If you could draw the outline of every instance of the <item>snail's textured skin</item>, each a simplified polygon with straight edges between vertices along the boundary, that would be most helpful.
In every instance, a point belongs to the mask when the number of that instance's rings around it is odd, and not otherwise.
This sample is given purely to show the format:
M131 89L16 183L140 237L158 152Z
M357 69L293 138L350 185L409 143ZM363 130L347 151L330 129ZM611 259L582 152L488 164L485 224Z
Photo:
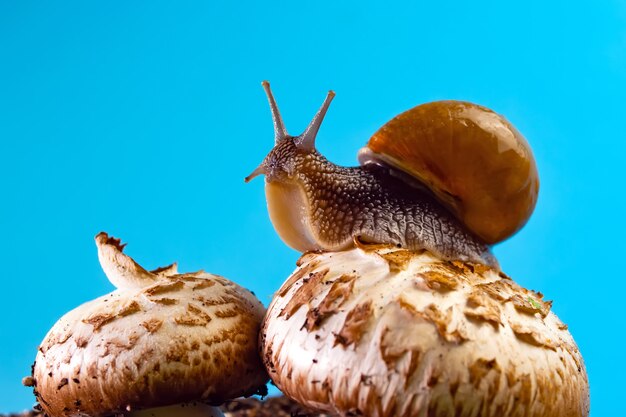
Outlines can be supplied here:
M298 268L277 293L268 310L260 335L263 359L272 380L288 396L308 407L345 416L392 417L583 417L589 414L589 389L584 362L567 328L550 310L550 304L539 294L520 287L503 274L482 265L443 261L425 253L373 245L338 253L304 254Z
M370 165L363 167L341 167L330 162L316 150L300 150L292 138L288 137L277 143L261 165L265 167L268 206L272 220L280 234L282 229L298 230L297 242L286 242L300 251L324 250L331 251L342 250L352 246L355 237L367 242L388 243L415 250L426 249L445 259L475 262L497 267L497 262L485 244L468 230L449 212L424 190L413 188L381 167ZM285 222L285 206L290 210L299 214L291 221ZM279 195L291 195L288 200L275 197Z

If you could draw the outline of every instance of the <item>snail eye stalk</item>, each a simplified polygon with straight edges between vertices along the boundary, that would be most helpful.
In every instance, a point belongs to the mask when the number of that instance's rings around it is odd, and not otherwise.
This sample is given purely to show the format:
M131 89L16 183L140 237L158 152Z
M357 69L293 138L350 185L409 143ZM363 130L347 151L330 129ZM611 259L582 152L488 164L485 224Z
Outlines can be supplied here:
M297 147L303 150L312 151L315 147L315 139L331 102L335 96L335 94L331 89L328 93L322 105L306 129L295 141Z
M271 90L270 85L268 81L263 81L262 85L266 93L270 106L274 126L275 140L275 144L283 140L288 137L288 134L283 121L278 107L274 97Z

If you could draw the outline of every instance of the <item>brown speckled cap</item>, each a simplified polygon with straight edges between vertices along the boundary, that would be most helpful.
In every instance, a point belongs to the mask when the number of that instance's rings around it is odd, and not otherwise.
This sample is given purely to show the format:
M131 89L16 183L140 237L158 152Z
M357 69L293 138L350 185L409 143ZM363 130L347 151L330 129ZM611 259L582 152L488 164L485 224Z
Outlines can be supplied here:
M101 232L96 238L100 261L108 277L117 289L111 293L82 305L63 316L51 329L41 344L33 369L33 379L27 382L34 384L35 393L44 412L51 416L103 416L133 410L198 400L218 404L226 400L263 390L267 377L258 355L257 337L264 310L262 304L247 290L219 276L201 272L178 274L175 264L149 272L122 253L123 244Z
M589 410L589 387L583 360L566 326L550 311L551 303L544 301L542 295L522 288L505 275L482 265L442 261L429 254L373 245L343 252L305 254L299 262L299 267L277 293L268 310L261 332L261 346L264 362L273 381L285 394L307 407L344 416L397 417L403 416L560 417L588 416Z

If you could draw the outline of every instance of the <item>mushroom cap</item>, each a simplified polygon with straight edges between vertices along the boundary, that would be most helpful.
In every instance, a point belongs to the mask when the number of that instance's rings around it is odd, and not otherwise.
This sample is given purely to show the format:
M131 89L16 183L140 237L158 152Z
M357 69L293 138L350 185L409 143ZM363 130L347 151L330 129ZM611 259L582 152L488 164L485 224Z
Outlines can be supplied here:
M344 416L396 417L403 416L479 416L484 417L525 416L586 416L589 412L589 387L583 360L567 327L550 311L551 303L544 301L542 295L522 288L505 275L483 265L443 261L425 252L420 253L373 244L338 253L305 254L298 263L299 267L277 293L269 307L260 333L262 356L270 377L283 393L307 407Z
M251 292L222 277L202 272L179 274L174 265L148 272L124 254L120 242L102 233L96 237L101 262L107 275L119 288L109 294L88 302L65 314L51 329L41 344L33 368L36 396L44 411L51 416L103 416L132 410L198 400L216 404L243 395L250 395L264 388L267 378L258 354L258 333L265 309Z

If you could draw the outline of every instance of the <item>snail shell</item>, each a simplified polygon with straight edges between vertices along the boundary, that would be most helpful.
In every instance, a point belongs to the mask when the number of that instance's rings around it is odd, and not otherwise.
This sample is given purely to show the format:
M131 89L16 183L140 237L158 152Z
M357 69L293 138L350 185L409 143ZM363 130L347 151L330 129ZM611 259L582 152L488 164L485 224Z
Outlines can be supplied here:
M439 101L419 105L395 117L378 130L358 155L361 164L377 163L387 165L407 173L423 184L470 230L488 244L497 243L511 236L525 224L534 209L537 199L539 183L536 165L528 143L517 129L502 116L482 106L462 101Z

